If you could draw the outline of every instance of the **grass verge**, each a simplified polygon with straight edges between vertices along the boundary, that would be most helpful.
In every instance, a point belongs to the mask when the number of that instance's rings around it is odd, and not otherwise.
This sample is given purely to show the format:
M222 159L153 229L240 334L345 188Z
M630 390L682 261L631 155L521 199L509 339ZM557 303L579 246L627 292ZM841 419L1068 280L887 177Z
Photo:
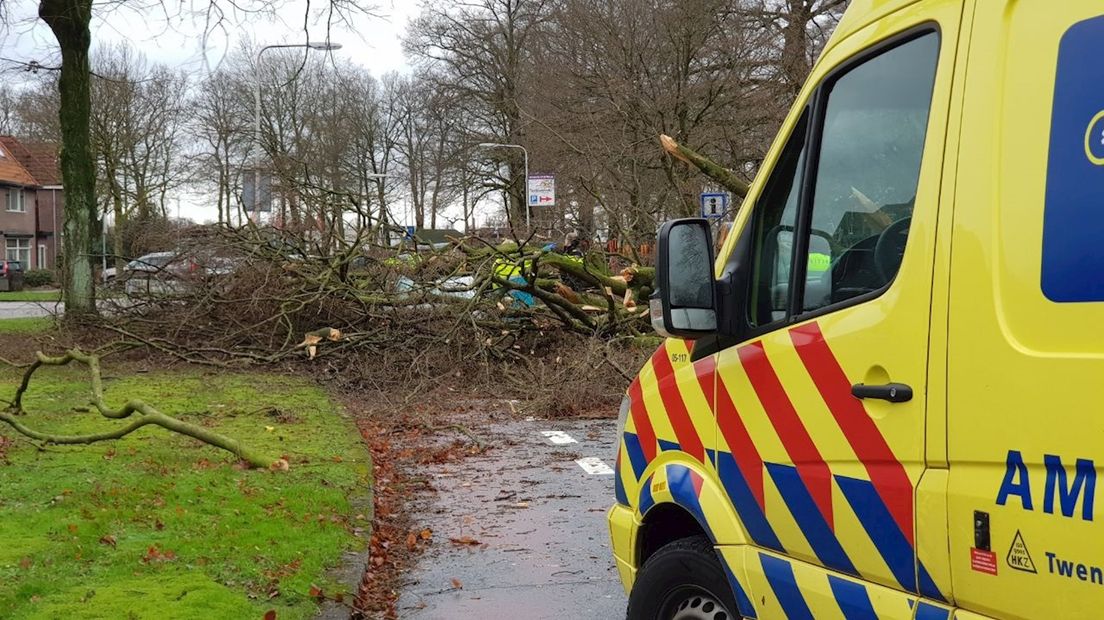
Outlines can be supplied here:
M82 447L49 447L43 452L0 423L0 472L0 603L0 618L104 617L108 618L259 618L274 609L278 618L309 618L319 609L311 591L316 586L330 595L342 590L324 576L345 550L360 548L370 514L360 515L349 497L367 496L371 463L353 425L318 387L287 377L202 372L190 370L110 377L112 366L104 368L107 401L115 406L126 398L143 398L167 413L207 426L290 460L290 472L240 470L233 455L151 426L121 440ZM120 422L72 409L87 403L86 375L77 368L39 370L25 399L27 425L55 432L82 433L109 428ZM0 397L8 397L19 380L16 371L0 367Z
M60 291L29 291L9 292L0 292L0 302L45 302L50 303L60 301L61 294Z
M49 317L32 317L28 318L18 318L0 319L0 334L32 334L42 332L50 329L53 325L53 318Z

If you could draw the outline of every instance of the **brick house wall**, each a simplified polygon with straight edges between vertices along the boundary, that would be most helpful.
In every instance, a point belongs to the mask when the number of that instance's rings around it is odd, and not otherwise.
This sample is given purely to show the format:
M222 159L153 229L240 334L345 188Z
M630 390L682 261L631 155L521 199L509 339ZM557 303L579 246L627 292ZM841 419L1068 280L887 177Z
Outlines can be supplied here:
M0 258L24 261L24 269L33 268L34 252L36 233L35 187L38 183L17 160L9 148L0 148Z
M57 264L57 257L61 250L60 239L64 210L64 193L60 186L49 186L36 189L36 266L40 252L44 254L45 263L36 268L53 269Z
M56 147L43 144L25 144L10 136L0 136L0 257L6 257L10 251L30 260L24 265L28 269L52 269L56 267L59 251L64 209L64 194L62 190ZM12 192L20 192L23 197L23 211L9 210L9 206L17 203L9 202L8 195Z
M34 262L36 233L35 224L35 190L10 185L5 187L0 187L0 238L0 248L5 259L23 261L25 269L37 268ZM22 197L22 202L13 202L13 197L17 195ZM21 204L23 211L12 210L12 206L17 207Z

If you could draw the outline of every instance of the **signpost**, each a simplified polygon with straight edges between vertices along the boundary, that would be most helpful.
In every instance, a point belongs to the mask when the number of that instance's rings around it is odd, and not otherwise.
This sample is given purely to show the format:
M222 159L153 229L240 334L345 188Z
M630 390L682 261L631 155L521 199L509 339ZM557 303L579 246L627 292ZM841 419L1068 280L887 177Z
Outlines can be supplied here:
M531 175L528 180L528 201L529 207L550 207L555 206L555 179L553 175Z
M728 210L729 200L729 194L722 192L707 192L701 194L700 198L701 202L701 217L709 219L720 219L724 217Z
M254 171L254 174L243 175L242 203L251 206L254 217L261 212L270 212L272 208L272 176L267 172ZM260 189L259 194L255 191L258 184Z

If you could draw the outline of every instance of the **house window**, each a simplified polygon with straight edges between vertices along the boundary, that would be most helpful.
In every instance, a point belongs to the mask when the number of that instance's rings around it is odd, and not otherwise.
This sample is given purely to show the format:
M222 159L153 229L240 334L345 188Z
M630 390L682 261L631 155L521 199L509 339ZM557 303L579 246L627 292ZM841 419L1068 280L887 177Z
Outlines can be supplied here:
M10 212L26 212L24 191L20 188L9 188L7 195L7 203L6 210Z
M44 269L48 268L47 261L47 245L41 244L37 246L37 261L35 267L38 269Z
M6 244L5 258L9 261L17 261L21 262L25 269L30 267L31 249L31 240L24 238L8 238Z

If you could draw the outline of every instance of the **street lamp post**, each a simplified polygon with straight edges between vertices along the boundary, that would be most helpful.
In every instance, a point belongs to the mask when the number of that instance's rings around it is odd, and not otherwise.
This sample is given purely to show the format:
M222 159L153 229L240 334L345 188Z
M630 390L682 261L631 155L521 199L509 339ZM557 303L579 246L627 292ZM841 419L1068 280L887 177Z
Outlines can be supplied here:
M524 198L523 200L525 208L526 224L526 231L531 232L529 197L529 171L528 154L526 148L518 144L490 143L480 143L478 146L482 148L514 148L519 149L523 152L524 158L524 173L525 177L524 190Z
M267 45L260 48L255 57L254 104L254 137L253 146L255 150L254 160L253 217L256 222L260 222L260 151L261 91L261 77L260 64L262 54L269 49L286 48L305 48L309 50L334 51L342 48L340 43L323 42L309 42L302 44L279 44Z

